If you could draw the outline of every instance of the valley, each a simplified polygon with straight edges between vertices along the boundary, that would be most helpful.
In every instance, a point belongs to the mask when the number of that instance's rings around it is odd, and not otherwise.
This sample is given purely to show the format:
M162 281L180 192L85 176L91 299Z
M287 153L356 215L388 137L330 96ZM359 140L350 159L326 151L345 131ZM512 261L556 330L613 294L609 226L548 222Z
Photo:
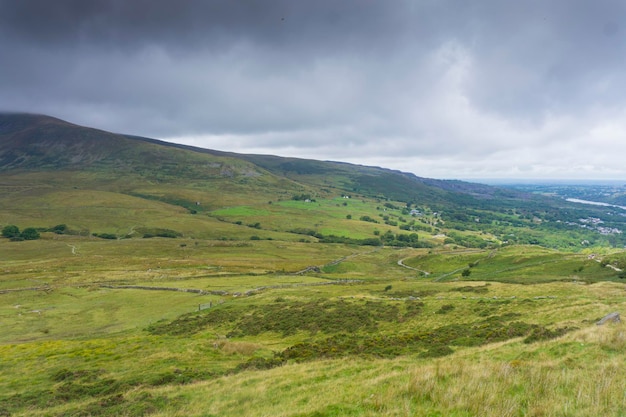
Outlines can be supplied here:
M1 116L0 125L0 228L36 229L37 238L15 234L0 238L0 415L23 416L424 416L623 415L626 383L621 376L626 346L626 334L621 323L596 324L601 318L626 306L624 234L591 228L588 219L599 219L603 228L626 230L626 218L612 208L582 205L535 193L453 181L432 180L381 168L290 158L222 153L98 131L42 116Z

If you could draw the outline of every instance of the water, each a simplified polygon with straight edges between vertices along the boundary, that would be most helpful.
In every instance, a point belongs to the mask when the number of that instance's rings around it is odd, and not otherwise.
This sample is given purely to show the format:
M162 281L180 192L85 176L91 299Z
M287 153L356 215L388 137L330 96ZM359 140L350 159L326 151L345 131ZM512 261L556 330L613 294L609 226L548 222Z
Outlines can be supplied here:
M626 207L624 206L615 205L607 203L601 202L597 202L579 199L573 198L566 198L566 201L577 203L592 205L610 207L614 207L619 208L626 211Z

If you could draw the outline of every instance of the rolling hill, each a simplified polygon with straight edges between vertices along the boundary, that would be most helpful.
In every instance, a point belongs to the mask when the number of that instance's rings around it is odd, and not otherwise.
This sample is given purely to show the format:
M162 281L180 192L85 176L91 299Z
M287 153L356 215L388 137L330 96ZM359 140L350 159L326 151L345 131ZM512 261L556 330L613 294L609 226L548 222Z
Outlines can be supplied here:
M243 416L318 417L345 416L419 416L624 415L626 382L623 377L626 337L621 323L594 324L609 313L624 310L626 267L623 232L626 218L617 208L585 206L559 199L458 181L441 181L376 167L264 155L244 155L192 147L82 127L42 115L4 114L0 116L0 228L6 235L0 241L0 416L198 416Z
M171 174L181 179L197 179L210 180L217 176L236 177L258 177L271 175L318 187L331 187L339 191L360 193L372 197L398 200L420 198L429 202L450 200L452 192L483 197L491 197L495 194L504 192L493 187L456 181L445 181L421 178L412 174L375 167L359 166L345 163L289 158L266 155L246 155L199 148L139 137L117 134L80 126L47 116L26 114L5 114L0 114L0 173L15 170L25 171L96 170L106 169L125 174L136 173L145 176L155 176ZM508 192L508 196L521 196L512 192Z
M621 231L626 225L625 217L598 208L581 206L557 199L473 183L422 178L412 174L376 167L266 155L245 155L180 145L152 139L112 133L76 125L43 115L5 113L0 115L0 186L3 192L0 202L0 209L6 210L0 224L29 224L41 228L53 226L55 222L67 224L71 229L111 233L122 236L134 227L174 229L185 236L223 237L223 233L241 235L231 227L237 223L260 224L266 237L289 239L284 233L298 230L310 235L356 236L360 239L376 237L361 224L342 222L323 207L319 210L323 216L334 217L332 224L320 229L316 221L285 203L295 199L325 201L345 197L371 202L378 208L373 212L368 209L343 214L372 220L383 225L378 232L425 231L433 235L441 234L442 226L453 231L450 240L464 246L483 246L508 242L540 244L552 247L582 247L588 244L621 245L624 241L621 234L604 235L575 225L580 219L599 218L608 227ZM172 219L180 211L202 215L183 220ZM410 210L420 213L429 213L430 218L411 218ZM245 216L238 216L236 207L244 207ZM393 208L398 209L396 214L383 212ZM431 217L437 212L437 222ZM283 204L270 206L271 202Z

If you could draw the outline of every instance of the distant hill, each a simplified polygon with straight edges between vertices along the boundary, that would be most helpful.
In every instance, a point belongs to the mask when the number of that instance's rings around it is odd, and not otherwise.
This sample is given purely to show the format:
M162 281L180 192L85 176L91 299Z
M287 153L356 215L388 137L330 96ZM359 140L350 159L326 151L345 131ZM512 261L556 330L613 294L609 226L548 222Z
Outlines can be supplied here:
M2 113L0 117L0 172L17 171L114 170L118 172L132 172L147 175L168 173L181 178L198 178L214 176L216 171L230 177L240 174L251 176L262 175L252 164L235 161L231 158L219 157L221 163L219 167L214 163L216 158L209 158L199 152L189 151L182 152L167 146L162 142L113 133L72 124L52 117L40 115Z
M77 125L44 115L12 113L1 113L0 118L0 172L15 171L39 171L112 169L152 175L170 174L182 178L201 178L215 176L215 169L203 169L199 165L207 165L200 155L209 155L215 168L217 161L226 162L219 167L221 175L256 177L269 174L301 183L307 186L319 187L407 202L446 202L473 197L481 199L498 197L519 198L523 193L506 191L493 187L459 181L450 181L422 178L409 173L376 167L362 166L339 162L322 161L266 155L247 155L176 144L153 139L113 133ZM184 156L172 150L187 151Z
M465 247L517 243L539 244L551 247L583 247L595 244L618 246L626 240L621 232L626 229L624 217L601 208L577 205L558 198L461 181L430 179L390 169L337 162L264 155L240 154L171 143L155 139L113 133L74 124L44 115L0 113L0 226L11 224L44 228L68 222L70 229L125 236L143 228L149 236L164 228L185 236L225 239L303 239L302 234L329 241L339 236L361 242L380 241L381 233L425 232L430 244L454 243ZM308 206L292 206L291 201L317 201L315 212ZM411 210L426 214L425 218L412 218ZM350 205L342 197L350 197Z

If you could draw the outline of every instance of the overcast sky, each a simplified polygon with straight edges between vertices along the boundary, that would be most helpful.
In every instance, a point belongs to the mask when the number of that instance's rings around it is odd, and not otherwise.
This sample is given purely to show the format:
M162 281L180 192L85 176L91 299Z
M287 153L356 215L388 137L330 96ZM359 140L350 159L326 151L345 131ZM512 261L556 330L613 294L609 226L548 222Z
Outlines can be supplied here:
M421 176L439 178L626 178L626 1L620 0L472 0L49 0L0 0L0 110L44 113L79 124L219 150L344 161L404 170Z

